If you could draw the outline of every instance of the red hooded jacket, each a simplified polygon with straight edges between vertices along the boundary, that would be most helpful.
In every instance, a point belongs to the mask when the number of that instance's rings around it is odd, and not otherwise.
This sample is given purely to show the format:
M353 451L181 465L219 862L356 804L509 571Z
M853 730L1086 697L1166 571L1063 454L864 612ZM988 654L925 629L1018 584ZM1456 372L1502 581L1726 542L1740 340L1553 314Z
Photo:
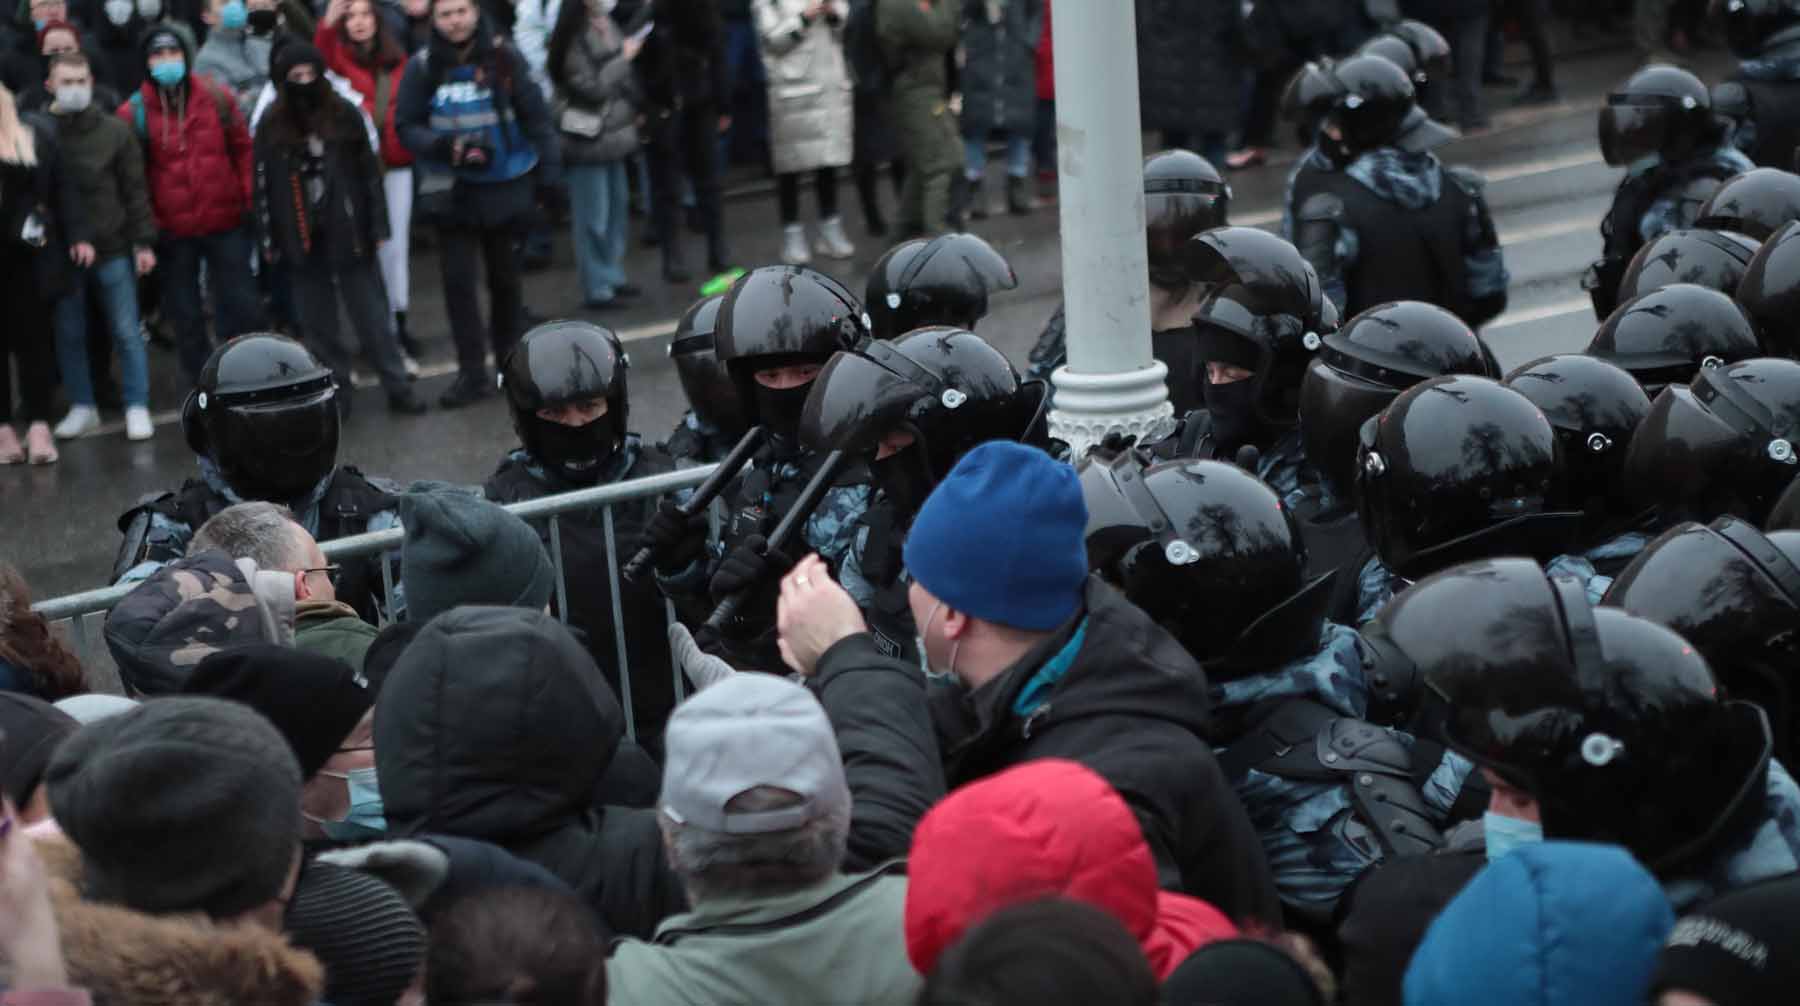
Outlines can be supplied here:
M211 79L190 73L182 88L167 93L147 79L135 97L143 106L141 129L134 100L126 100L117 113L144 141L146 176L156 225L163 236L177 238L200 237L225 232L245 224L250 202L253 156L249 132L235 100Z
M910 961L921 974L929 974L944 951L996 910L1039 897L1062 896L1101 908L1122 922L1138 941L1160 982L1200 945L1239 935L1239 930L1220 910L1197 898L1158 890L1156 866L1134 815L1116 791L1095 772L1070 760L1046 759L1029 762L957 789L926 814L915 830L908 865L909 882L905 908L905 933Z

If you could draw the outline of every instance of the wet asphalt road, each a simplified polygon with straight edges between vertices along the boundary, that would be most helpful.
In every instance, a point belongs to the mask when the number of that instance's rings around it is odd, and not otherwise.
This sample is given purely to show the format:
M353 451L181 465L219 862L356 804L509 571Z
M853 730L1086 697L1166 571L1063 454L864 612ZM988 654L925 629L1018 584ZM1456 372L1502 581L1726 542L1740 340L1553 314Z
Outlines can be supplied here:
M1507 111L1504 92L1487 92L1496 112L1494 130L1456 141L1439 153L1445 160L1482 169L1512 278L1508 311L1483 329L1497 356L1508 368L1542 354L1580 350L1596 325L1578 277L1601 247L1597 228L1619 174L1602 163L1595 139L1595 111L1606 89L1634 68L1628 52L1610 51L1569 58L1562 63L1563 104ZM130 445L113 422L98 435L62 444L59 465L0 469L0 557L21 567L39 599L103 584L117 546L116 516L142 494L178 485L194 468L174 414L183 394L173 353L152 349L152 402L159 424L154 441ZM356 412L344 431L340 457L367 472L404 480L429 477L479 483L514 441L505 409L497 398L458 412L434 410L424 417L391 418L377 389L359 391ZM660 281L655 250L634 247L628 269L647 295L632 308L588 317L621 331L631 354L631 422L648 439L664 438L685 405L667 356L668 334L681 310L698 294L694 287L672 288ZM972 226L1009 256L1021 280L1019 289L997 297L980 331L1021 365L1045 318L1057 305L1061 268L1055 208L1048 207L1027 218L999 215ZM448 386L453 367L435 255L414 252L412 328L427 342L421 391L433 400ZM776 261L779 234L772 194L763 186L727 203L727 227L739 262ZM1292 150L1279 152L1270 165L1234 175L1233 223L1278 228L1280 195ZM527 278L527 302L542 316L578 314L580 299L565 235L560 235L553 267ZM869 267L886 246L863 233L853 191L847 184L840 196L858 253L850 262L814 262L861 290ZM1716 79L1724 59L1713 53L1699 68ZM689 237L690 261L700 258L699 240Z

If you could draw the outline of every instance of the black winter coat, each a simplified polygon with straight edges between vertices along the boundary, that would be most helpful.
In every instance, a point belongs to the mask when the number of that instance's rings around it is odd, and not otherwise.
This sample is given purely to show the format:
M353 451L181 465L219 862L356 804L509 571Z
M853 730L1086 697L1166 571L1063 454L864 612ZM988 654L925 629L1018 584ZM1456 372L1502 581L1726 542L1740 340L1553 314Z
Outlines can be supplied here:
M1243 78L1249 69L1238 41L1240 0L1136 0L1138 62L1141 119L1145 129L1228 133L1239 121Z
M484 840L547 869L588 901L615 934L650 939L661 919L687 908L681 884L665 862L655 811L593 806L593 796L624 735L622 711L591 659L566 632L543 633L521 646L517 634L481 631L496 618L496 609L475 607L443 614L430 624L450 634L424 631L408 646L383 686L375 722L377 761L390 833L400 837L436 833Z
M70 246L93 239L85 207L80 200L78 187L63 161L56 123L46 115L20 112L20 127L33 130L36 164L29 171L33 188L28 199L6 198L0 205L6 208L0 219L0 240L19 248L19 238L30 214L36 212L44 228L44 243L32 253L38 286L49 303L71 290L76 273L69 256ZM5 171L24 173L17 165L7 165Z
M360 110L328 89L314 129L323 142L323 203L313 206L302 171L306 159L308 132L290 114L287 97L279 98L266 113L254 140L253 208L265 257L293 264L319 260L338 268L373 259L378 243L390 237L384 186L384 168L377 153L370 147Z
M1034 126L1036 101L1036 46L1043 32L1043 6L1040 0L1005 0L997 22L988 22L988 0L970 0L965 4L962 43L966 57L960 76L963 100L960 124L963 135L984 140L991 131L998 129L1029 135Z
M862 757L869 771L884 770L874 754L892 766L911 764L935 742L942 754L946 785L953 788L1037 758L1064 758L1079 762L1106 778L1134 810L1157 862L1160 887L1203 898L1233 918L1279 924L1281 910L1270 871L1254 828L1219 766L1205 737L1210 705L1204 674L1178 642L1114 590L1091 578L1083 614L977 692L945 687L928 699L935 737L925 738L915 716L866 714L871 724L894 735ZM880 656L873 646L844 642L823 655L815 686L829 697L832 676L873 669L919 678L917 666ZM1032 714L1022 720L1010 711L1028 682L1085 624L1085 635L1071 665ZM859 816L864 814L863 799L852 786Z

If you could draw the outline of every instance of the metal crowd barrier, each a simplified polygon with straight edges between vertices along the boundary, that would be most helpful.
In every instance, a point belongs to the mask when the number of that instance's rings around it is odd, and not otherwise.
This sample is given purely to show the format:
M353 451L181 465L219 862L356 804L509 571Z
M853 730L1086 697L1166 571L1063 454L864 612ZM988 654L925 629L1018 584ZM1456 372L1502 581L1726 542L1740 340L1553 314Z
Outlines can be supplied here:
M528 521L544 520L547 524L551 560L556 573L555 596L559 618L566 623L569 610L560 523L564 515L599 510L609 546L607 555L620 694L628 737L637 737L620 588L619 544L614 537L613 505L659 496L700 484L716 466L706 465L505 505L505 509ZM89 667L106 649L98 644L100 626L88 624L90 616L105 614L136 585L130 584L109 587L48 599L34 605L33 609L62 629L84 667ZM320 543L327 560L337 561L399 550L405 532L397 527ZM393 610L394 600L393 562L382 562L384 610ZM676 701L685 696L686 686L680 667L673 668ZM665 602L668 621L675 619L673 607ZM667 623L653 628L665 637ZM624 546L634 550L634 541Z

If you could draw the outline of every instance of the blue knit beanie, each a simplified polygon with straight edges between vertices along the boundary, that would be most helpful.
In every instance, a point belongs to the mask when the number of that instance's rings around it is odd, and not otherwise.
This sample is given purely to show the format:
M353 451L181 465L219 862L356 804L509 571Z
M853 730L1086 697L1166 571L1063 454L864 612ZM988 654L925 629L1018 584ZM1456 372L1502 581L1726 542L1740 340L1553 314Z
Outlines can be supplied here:
M993 441L978 446L963 457L927 499L914 522L904 546L905 564L914 580L951 608L983 620L1025 630L1048 631L1071 619L1081 603L1087 572L1085 537L1088 514L1074 469L1038 449L1007 441Z

